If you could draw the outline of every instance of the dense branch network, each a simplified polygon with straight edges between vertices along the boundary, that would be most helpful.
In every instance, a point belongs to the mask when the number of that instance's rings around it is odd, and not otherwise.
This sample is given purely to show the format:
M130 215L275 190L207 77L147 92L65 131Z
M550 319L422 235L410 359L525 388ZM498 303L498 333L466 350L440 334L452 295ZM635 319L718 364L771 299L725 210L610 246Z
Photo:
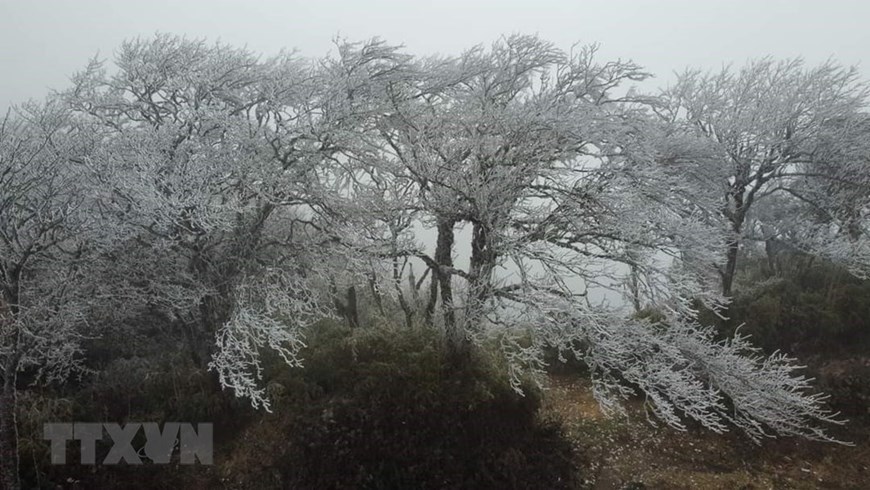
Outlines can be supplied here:
M541 375L546 348L579 358L590 366L601 406L615 410L628 394L644 395L649 409L670 426L682 428L687 417L719 432L733 424L756 439L779 434L830 440L819 425L838 422L785 355L762 357L741 335L721 342L695 319L700 305L721 312L731 291L736 253L752 219L822 255L841 256L865 244L866 178L856 183L852 169L866 169L866 120L857 116L867 92L854 73L830 64L808 71L798 62L758 61L740 72L706 76L690 71L661 97L642 96L624 86L650 76L631 61L598 62L595 47L578 47L566 52L534 36L511 36L453 57L415 57L378 39L360 44L338 41L335 55L315 61L284 53L268 60L224 45L161 35L123 44L112 69L95 59L50 105L0 126L0 264L4 273L2 315L4 369L18 371L24 338L61 368L76 356L74 318L88 319L99 309L104 321L123 322L137 315L158 315L185 332L192 361L215 372L221 385L269 409L262 382L262 351L273 350L290 366L300 366L306 330L323 317L344 317L352 329L365 324L358 298L367 296L382 319L397 311L407 326L426 325L443 330L453 362L460 362L476 344L499 345L517 390L524 374ZM632 318L623 307L592 299L603 290L625 291L637 310L646 305L661 312L660 322ZM780 220L765 217L763 203L786 198L797 214ZM95 289L66 287L87 274L100 275ZM870 264L867 252L852 261L856 272ZM844 238L825 250L816 246L832 235Z

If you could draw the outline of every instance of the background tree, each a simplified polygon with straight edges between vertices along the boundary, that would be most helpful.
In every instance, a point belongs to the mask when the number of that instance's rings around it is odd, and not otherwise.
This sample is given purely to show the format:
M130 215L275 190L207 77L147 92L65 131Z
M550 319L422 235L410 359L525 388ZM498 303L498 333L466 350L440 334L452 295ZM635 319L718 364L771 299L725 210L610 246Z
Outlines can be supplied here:
M2 378L0 397L0 475L4 488L19 489L16 413L20 373L25 372L32 383L61 381L81 369L80 340L87 334L85 327L99 320L93 270L99 242L93 217L93 202L89 201L84 169L75 163L73 157L82 151L87 138L76 132L69 122L69 112L55 99L43 105L31 103L17 109L0 121L0 374Z
M796 187L805 179L831 179L831 173L806 170L825 160L831 149L851 146L853 125L841 122L855 120L866 103L868 88L854 68L844 68L831 61L815 67L806 67L801 59L779 61L762 59L751 62L739 70L725 68L721 72L704 74L696 70L689 70L679 75L677 81L661 94L665 105L658 113L663 119L708 140L710 157L701 163L703 170L715 173L724 170L720 188L724 198L720 211L729 223L725 262L718 265L723 294L731 296L740 247L747 232L745 224L754 206L765 197L780 192L799 192Z
M776 214L778 220L769 224L791 240L779 240L788 243L794 250L823 258L844 267L857 277L866 279L870 270L870 241L867 234L867 215L870 203L870 119L865 112L849 118L829 122L824 129L819 147L813 160L800 165L788 186L771 189L770 194L780 189L789 203L782 205L787 208Z

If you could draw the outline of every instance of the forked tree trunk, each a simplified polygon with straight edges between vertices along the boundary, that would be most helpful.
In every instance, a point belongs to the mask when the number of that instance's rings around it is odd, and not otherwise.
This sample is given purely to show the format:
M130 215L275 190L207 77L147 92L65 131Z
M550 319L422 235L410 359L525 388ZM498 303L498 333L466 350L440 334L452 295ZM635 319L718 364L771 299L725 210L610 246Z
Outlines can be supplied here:
M332 297L334 306L338 315L346 320L348 327L353 330L359 328L361 324L359 318L357 295L355 286L350 286L345 290L345 301L340 298L338 289L336 284L334 278L330 278L330 290Z

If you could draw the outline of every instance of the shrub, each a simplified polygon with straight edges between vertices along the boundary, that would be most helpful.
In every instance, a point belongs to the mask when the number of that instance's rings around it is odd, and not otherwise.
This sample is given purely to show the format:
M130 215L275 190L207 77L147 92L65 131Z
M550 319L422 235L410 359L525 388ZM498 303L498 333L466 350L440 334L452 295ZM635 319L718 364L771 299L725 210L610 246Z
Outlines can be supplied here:
M564 439L559 424L539 419L540 393L531 386L524 386L525 396L519 396L512 390L505 375L482 361L484 356L474 355L470 363L460 369L448 369L439 336L431 331L385 327L353 331L331 324L323 324L315 331L305 355L306 368L294 374L300 378L284 375L280 383L288 387L287 404L273 418L273 423L283 431L288 444L273 443L272 455L260 468L279 469L281 487L326 489L355 488L570 488L575 477L570 443ZM235 481L241 486L256 487L256 471L247 483ZM290 394L291 387L305 393Z
M820 388L830 395L830 405L847 416L853 418L863 418L870 419L870 357L858 357L856 358L830 361L824 364L818 371L818 377Z
M818 260L806 265L802 256L780 258L787 265L776 275L767 274L765 262L760 260L746 260L741 273L741 282L729 311L730 320L725 333L729 333L742 324L741 331L752 335L755 344L770 352L781 349L806 358L817 356L828 357L858 353L870 345L870 330L866 321L870 316L870 281L857 279L834 265ZM793 262L802 266L787 266Z

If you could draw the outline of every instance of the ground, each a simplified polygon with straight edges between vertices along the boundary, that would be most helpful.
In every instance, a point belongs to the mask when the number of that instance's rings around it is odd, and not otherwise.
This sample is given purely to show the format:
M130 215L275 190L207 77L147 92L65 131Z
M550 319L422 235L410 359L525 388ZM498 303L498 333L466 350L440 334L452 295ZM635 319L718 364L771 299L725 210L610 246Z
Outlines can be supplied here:
M589 380L581 377L553 375L545 397L544 414L562 420L567 435L574 444L586 488L597 489L657 488L678 489L747 489L786 488L802 489L829 488L870 488L870 424L865 420L852 421L835 433L853 443L853 447L792 439L771 440L757 446L747 438L735 433L721 435L695 428L682 432L650 424L639 403L629 407L627 418L609 419L603 416L591 393Z

